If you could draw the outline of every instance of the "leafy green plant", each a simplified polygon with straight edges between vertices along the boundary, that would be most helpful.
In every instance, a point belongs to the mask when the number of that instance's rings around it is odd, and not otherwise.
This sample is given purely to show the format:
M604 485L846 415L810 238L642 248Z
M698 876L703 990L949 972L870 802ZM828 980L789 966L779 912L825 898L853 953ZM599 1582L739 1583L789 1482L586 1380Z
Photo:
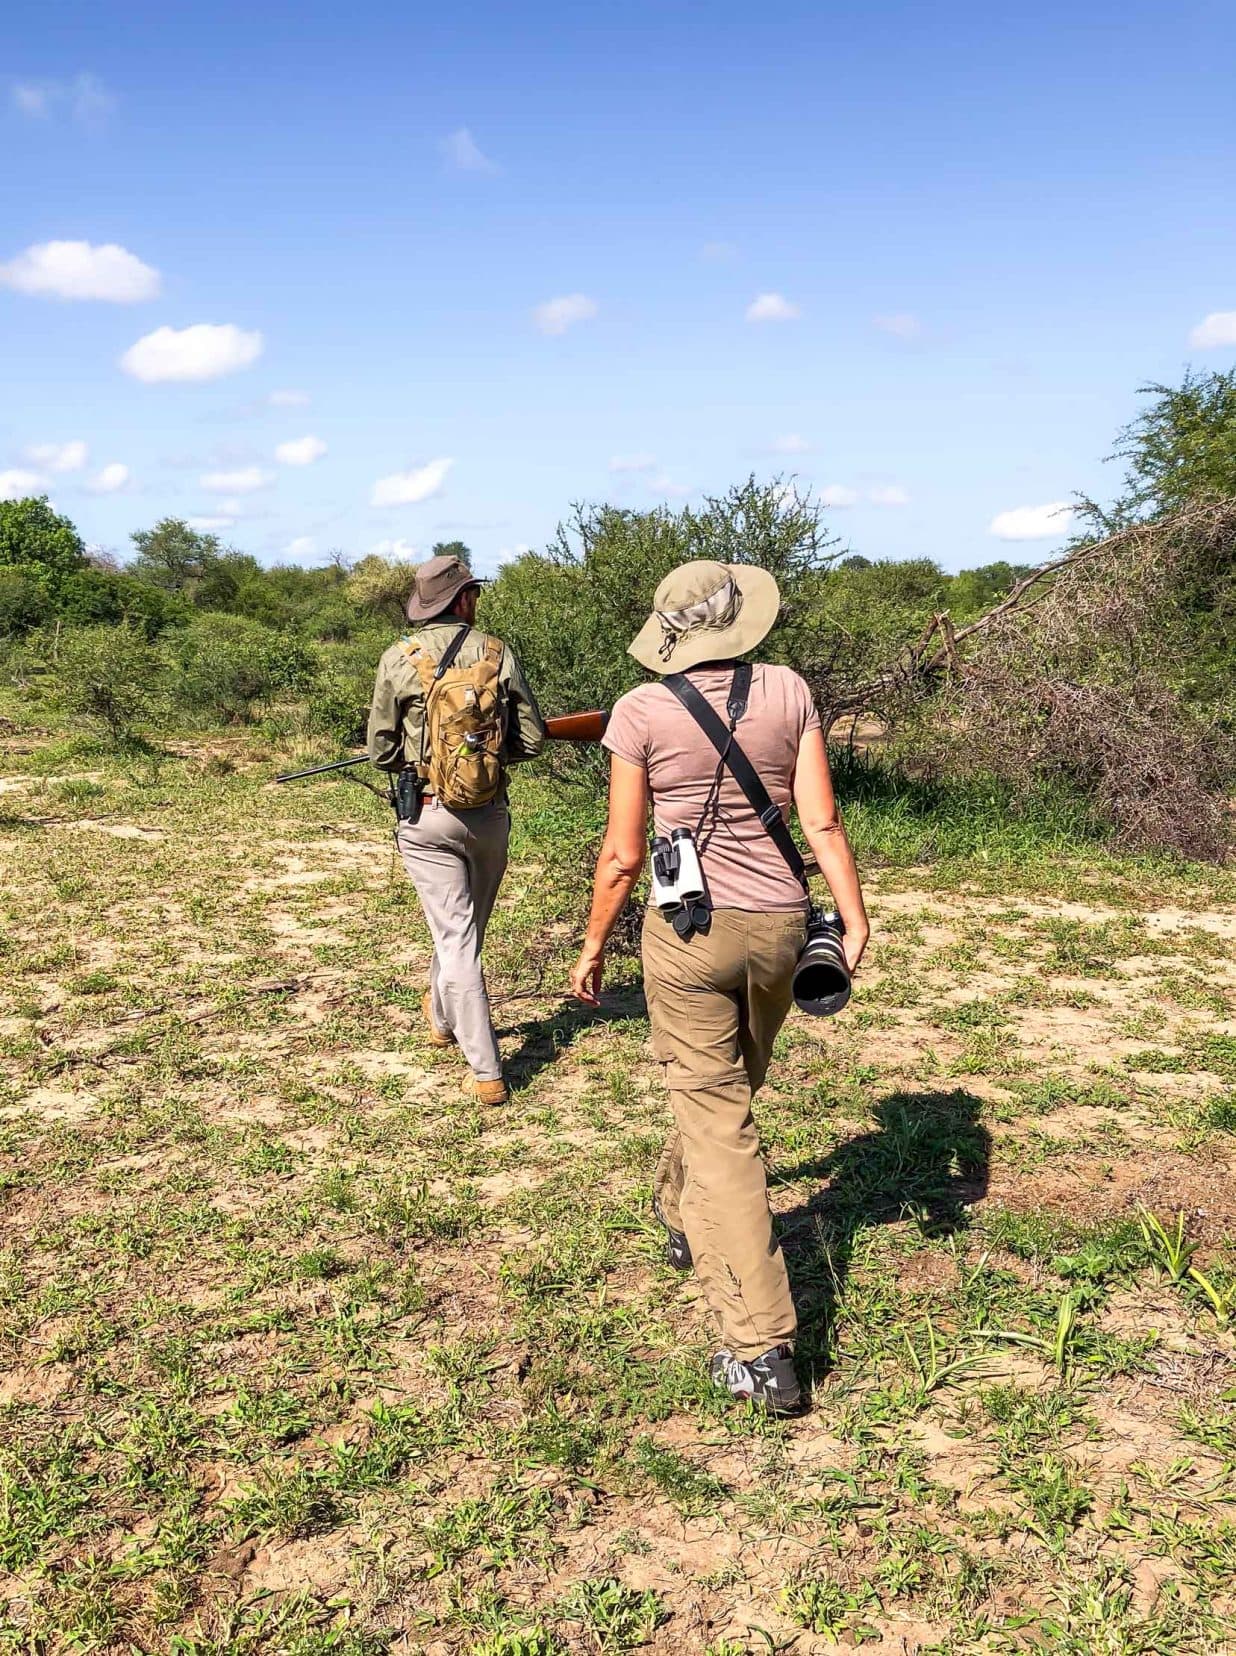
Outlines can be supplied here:
M1151 1211L1143 1207L1138 1211L1139 1223L1149 1254L1171 1284L1180 1284L1189 1276L1196 1245L1187 1237L1185 1212L1180 1211L1176 1214L1174 1223L1170 1229Z
M933 1392L964 1374L973 1372L988 1360L986 1352L962 1353L956 1345L949 1352L942 1346L931 1317L926 1315L923 1320L925 1342L922 1352L914 1345L907 1330L902 1331L903 1340L916 1380L920 1407Z
M565 1618L580 1622L600 1649L632 1649L647 1642L665 1617L664 1605L653 1590L638 1591L613 1578L577 1581L561 1602L561 1612Z
M1236 1277L1228 1276L1225 1280L1212 1271L1208 1276L1196 1267L1190 1266L1187 1279L1200 1289L1214 1316L1218 1326L1225 1329L1230 1325L1236 1312Z
M843 1636L856 1645L878 1636L878 1630L865 1618L870 1610L880 1608L880 1600L875 1588L869 1582L850 1587L837 1580L804 1577L787 1586L781 1596L785 1612L800 1626L822 1635L832 1644L839 1644Z
M1061 1375L1067 1373L1072 1360L1079 1327L1077 1297L1072 1293L1066 1293L1059 1302L1054 1330L1050 1338L1008 1329L994 1329L989 1331L989 1337L1023 1346L1041 1353Z
M659 1445L644 1436L635 1445L635 1462L645 1477L686 1515L697 1515L715 1508L727 1493L725 1484L710 1473L696 1466L674 1450Z

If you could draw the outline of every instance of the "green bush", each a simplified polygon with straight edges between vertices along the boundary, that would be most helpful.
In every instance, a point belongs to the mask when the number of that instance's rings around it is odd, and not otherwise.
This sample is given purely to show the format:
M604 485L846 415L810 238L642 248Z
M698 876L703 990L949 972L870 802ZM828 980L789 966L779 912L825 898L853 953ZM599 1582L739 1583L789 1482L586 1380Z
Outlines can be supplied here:
M178 703L192 713L230 723L249 723L282 697L306 693L313 683L316 665L313 648L290 634L276 632L256 622L239 616L213 613L197 615L172 641L170 657L173 674L173 692Z
M131 575L95 568L85 568L66 577L60 585L55 611L65 623L75 626L124 621L141 632L151 640L169 627L183 623L189 613L187 606L178 598Z
M53 611L53 602L46 582L33 567L0 567L0 638L14 639L22 636L50 619Z
M304 719L306 730L343 746L356 746L365 740L369 705L372 695L378 658L391 640L384 634L371 633L346 643L319 647L318 674L306 702Z
M159 722L164 708L163 659L137 628L122 624L85 627L69 631L59 640L52 671L58 700L67 712L83 719L118 748L141 746L144 730Z

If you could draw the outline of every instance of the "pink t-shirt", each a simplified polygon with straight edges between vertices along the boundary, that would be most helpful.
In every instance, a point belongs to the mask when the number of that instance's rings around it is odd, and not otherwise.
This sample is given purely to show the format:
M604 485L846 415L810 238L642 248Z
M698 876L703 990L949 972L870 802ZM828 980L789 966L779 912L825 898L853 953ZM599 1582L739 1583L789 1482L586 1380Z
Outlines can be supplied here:
M614 708L602 743L609 752L646 770L653 800L655 828L660 835L685 826L695 833L713 907L762 912L806 910L808 900L727 768L723 771L717 805L699 826L716 777L720 754L692 717L663 683L645 683L621 698ZM788 820L798 748L804 732L821 726L807 683L784 666L755 665L747 710L734 734L771 796ZM731 666L692 669L690 678L724 722L733 673Z

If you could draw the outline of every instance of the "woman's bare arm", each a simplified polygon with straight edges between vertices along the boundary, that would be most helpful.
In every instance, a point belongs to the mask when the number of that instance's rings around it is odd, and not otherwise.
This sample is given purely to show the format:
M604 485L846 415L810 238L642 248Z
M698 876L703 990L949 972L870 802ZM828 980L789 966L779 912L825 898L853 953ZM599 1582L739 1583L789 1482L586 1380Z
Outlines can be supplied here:
M583 948L570 980L570 992L588 1004L597 1006L602 981L605 945L624 906L643 869L646 853L648 798L647 774L644 768L613 755L611 762L609 813L606 832L596 865L591 913Z
M858 872L836 802L823 734L818 728L805 732L800 742L793 785L794 801L807 841L828 884L839 913L845 925L844 947L851 972L856 968L868 941L869 929Z

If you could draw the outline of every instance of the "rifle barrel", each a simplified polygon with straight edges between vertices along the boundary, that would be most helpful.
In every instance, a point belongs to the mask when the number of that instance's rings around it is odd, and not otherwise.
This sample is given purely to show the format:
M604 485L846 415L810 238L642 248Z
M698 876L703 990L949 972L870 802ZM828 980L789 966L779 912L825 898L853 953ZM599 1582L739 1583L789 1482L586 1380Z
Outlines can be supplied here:
M276 783L284 783L331 772L337 771L368 762L369 755L365 753L347 759L278 775L274 779Z
M546 720L547 735L552 740L579 743L599 742L608 722L609 713L599 710L560 716ZM368 762L368 754L363 753L347 759L278 775L274 779L276 783L285 783L337 771Z

